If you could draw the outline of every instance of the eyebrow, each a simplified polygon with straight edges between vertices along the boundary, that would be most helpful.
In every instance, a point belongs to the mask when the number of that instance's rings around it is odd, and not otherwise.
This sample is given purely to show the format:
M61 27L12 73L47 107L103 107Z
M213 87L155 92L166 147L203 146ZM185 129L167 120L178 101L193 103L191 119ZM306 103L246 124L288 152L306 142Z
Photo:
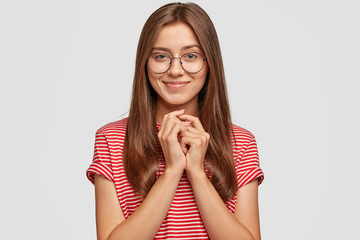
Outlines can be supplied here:
M195 48L199 48L199 50L202 50L200 46L196 44L191 44L193 45L190 45L182 47L181 51L182 49L182 51L192 48L197 47ZM168 48L160 47L153 47L152 50L158 50L170 52L172 51Z

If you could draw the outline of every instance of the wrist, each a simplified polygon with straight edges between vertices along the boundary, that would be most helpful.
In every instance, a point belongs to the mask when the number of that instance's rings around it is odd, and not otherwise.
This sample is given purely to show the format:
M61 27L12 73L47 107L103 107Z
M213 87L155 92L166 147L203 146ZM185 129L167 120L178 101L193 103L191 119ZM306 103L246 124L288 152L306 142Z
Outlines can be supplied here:
M199 170L201 169L197 170L186 170L186 173L189 181L192 185L192 182L196 182L204 180L206 180L208 179L204 170L203 169Z
M175 179L179 180L183 174L184 172L184 170L178 169L174 169L166 167L164 171L163 175L172 179Z

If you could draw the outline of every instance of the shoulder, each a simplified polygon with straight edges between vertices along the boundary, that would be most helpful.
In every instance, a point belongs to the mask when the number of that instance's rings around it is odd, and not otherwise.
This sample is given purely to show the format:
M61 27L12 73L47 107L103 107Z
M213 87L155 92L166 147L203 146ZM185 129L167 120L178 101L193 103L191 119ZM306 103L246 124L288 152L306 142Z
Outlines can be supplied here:
M128 118L125 118L123 119L108 123L99 128L96 132L96 135L102 135L106 137L112 137L121 136L125 137L126 133Z
M256 138L255 137L250 131L246 129L241 127L234 124L232 124L232 131L231 135L237 143L242 142L249 142Z
M232 141L234 158L236 171L238 178L238 189L255 179L259 177L258 184L259 184L263 181L264 175L260 166L258 150L256 141L254 135L248 130L233 124Z
M250 131L242 127L241 127L234 124L232 126L232 131L231 135L233 151L235 159L236 158L241 157L252 145L256 146L256 142L255 137Z

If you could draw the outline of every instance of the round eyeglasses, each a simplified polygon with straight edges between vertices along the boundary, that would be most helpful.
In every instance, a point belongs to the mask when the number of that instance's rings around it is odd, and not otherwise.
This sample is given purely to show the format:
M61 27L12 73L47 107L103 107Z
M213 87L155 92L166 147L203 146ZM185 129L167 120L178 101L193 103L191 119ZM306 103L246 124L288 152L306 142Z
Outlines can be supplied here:
M153 73L161 74L166 72L170 69L172 62L173 59L179 59L182 67L186 72L191 73L196 73L200 71L201 71L204 66L204 63L207 59L203 57L200 53L192 52L188 52L190 53L186 53L180 57L170 57L168 54L164 53L152 53L148 59L147 64L151 71L155 72Z

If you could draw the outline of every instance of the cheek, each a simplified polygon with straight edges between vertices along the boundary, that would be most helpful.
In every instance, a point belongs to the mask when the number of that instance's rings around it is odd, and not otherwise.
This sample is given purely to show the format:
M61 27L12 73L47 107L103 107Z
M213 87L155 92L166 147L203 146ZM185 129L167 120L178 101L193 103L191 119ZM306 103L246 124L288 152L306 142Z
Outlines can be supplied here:
M203 78L205 78L205 81L207 77L209 72L209 68L207 62L205 62L204 66L201 72L199 73L201 73Z
M208 74L208 70L207 65L206 65L201 73L201 76L199 76L199 80L198 82L200 83L201 81L201 85L199 84L199 89L197 89L199 92L199 94L204 87L206 83L208 76L209 72Z
M148 73L148 77L150 85L157 95L162 95L164 91L163 87L161 85L161 81L163 74L160 74Z
M204 85L207 79L208 75L208 69L207 65L205 65L203 71L201 72L201 76L198 77L201 79L202 82L202 85Z

